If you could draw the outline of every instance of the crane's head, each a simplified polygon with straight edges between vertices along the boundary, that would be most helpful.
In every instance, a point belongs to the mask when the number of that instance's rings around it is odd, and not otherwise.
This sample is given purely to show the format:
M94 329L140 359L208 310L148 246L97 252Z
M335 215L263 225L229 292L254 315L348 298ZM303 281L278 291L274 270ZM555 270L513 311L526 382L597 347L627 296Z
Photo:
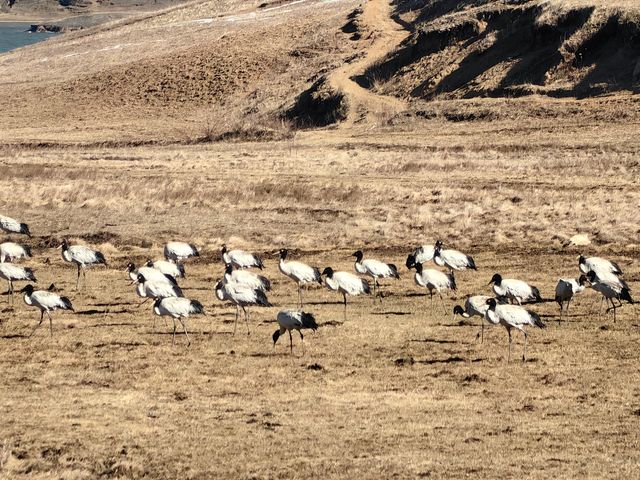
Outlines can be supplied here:
M327 267L323 270L322 275L326 275L328 278L332 278L334 273L334 271L331 267Z
M138 274L137 277L137 282L141 284L145 283L146 281L146 279L143 274Z
M453 315L462 315L465 313L463 309L460 305L456 305L453 310Z
M153 267L153 262L150 258L145 264L145 266L149 267Z
M133 262L129 262L125 270L128 272L132 272L135 271L136 268L134 263Z
M360 250L359 250L355 252L351 255L355 257L357 262L361 262L363 258L363 252Z
M227 253L228 250L226 244L223 244L221 248L221 253L223 254Z
M581 286L585 286L589 281L586 275L581 275L578 279L578 284Z
M25 287L20 290L20 292L30 295L34 292L34 288L33 285L29 284L28 283Z
M413 254L409 254L406 261L406 267L409 269L413 268L415 266L416 262L416 258L414 254L412 253Z
M233 272L233 268L232 264L228 263L226 264L225 265L225 274L231 274Z
M63 239L58 249L63 249L61 250L66 251L68 248L69 247L67 239Z
M439 249L443 247L443 243L442 241L438 239L435 243L434 246L435 248Z
M422 274L423 270L423 266L422 263L415 263L414 266L415 269L418 274Z
M273 341L274 345L274 348L280 336L280 329L276 330L272 336Z
M283 260L285 260L287 258L288 254L288 250L286 249L280 249L279 252L279 257Z
M491 298L487 300L486 303L489 307L489 310L495 310L497 303L495 298Z
M581 265L585 264L586 260L586 257L584 255L580 255L578 258L579 265Z
M596 272L592 270L590 270L586 275L587 280L591 283L597 282L596 281Z
M502 278L500 274L497 273L493 275L489 283L489 285L494 284L499 286L501 284L502 280Z
M215 285L214 288L214 290L222 290L224 286L222 281L220 280L218 280Z

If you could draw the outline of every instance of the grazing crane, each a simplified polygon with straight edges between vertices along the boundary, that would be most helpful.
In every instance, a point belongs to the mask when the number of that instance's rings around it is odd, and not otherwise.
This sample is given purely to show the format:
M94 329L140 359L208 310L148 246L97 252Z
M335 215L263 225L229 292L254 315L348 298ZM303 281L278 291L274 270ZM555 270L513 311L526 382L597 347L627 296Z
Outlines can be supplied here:
M8 263L0 263L0 277L8 282L8 292L9 297L8 302L13 303L13 295L14 293L13 282L18 281L26 281L37 282L34 273L32 269Z
M164 255L166 260L172 261L176 264L188 258L193 257L198 257L201 255L195 245L184 242L173 241L167 243L164 248Z
M226 244L222 245L221 253L222 259L225 264L231 264L237 268L240 269L256 267L262 270L264 266L261 258L254 254L241 250L228 250Z
M62 257L64 261L76 264L77 268L77 277L76 290L78 290L81 272L82 272L86 287L86 273L85 268L90 266L102 264L106 266L106 260L103 254L100 252L81 245L76 245L70 246L67 240L63 239L62 244L57 248L62 249Z
M594 271L589 271L587 277L592 289L602 294L604 300L608 303L610 302L612 306L606 310L606 314L613 309L614 323L616 320L616 309L622 307L622 300L626 301L631 304L635 304L630 293L630 288L626 282L613 274L599 274ZM615 305L614 299L618 299L619 305ZM600 308L601 311L602 302Z
M446 314L446 309L442 295L442 291L450 290L455 291L457 290L455 279L453 272L446 273L433 269L423 269L423 265L417 262L414 266L416 272L414 276L414 280L417 285L428 289L430 294L431 306L433 309L433 292L436 291L440 297L445 314Z
M623 274L623 273L617 263L598 257L593 257L587 258L581 254L578 259L579 267L580 271L584 274L588 274L591 270L597 273L611 273L619 276Z
M288 249L281 249L279 252L279 268L280 272L297 283L298 289L298 296L300 308L302 308L302 297L301 293L302 285L317 282L322 286L322 279L320 271L317 267L312 267L304 263L297 261L286 261L288 254Z
M148 280L143 274L139 273L136 278L137 284L136 291L139 296L146 299L138 306L140 306L150 299L177 297L184 297L183 293L179 286L168 281L156 281Z
M438 240L435 245L433 259L435 264L439 266L449 268L450 271L457 270L464 270L468 269L477 270L474 260L471 256L465 254L457 250L449 249L442 249L443 245L442 241Z
M28 225L24 223L21 223L9 217L4 216L0 214L0 230L9 233L24 234L31 238L31 234Z
M555 291L555 301L560 305L560 315L559 322L562 320L563 312L568 315L569 305L574 296L584 291L587 282L587 278L585 275L581 275L578 279L559 279Z
M10 242L5 242L0 245L0 263L11 262L23 258L31 257L32 253L30 247L25 245L21 245L16 243Z
M145 265L147 267L153 268L161 272L166 275L169 275L175 279L180 278L184 278L186 275L183 263L174 263L170 261L164 260L158 260L156 261L148 260Z
M47 314L50 324L50 334L52 337L52 318L49 312L56 310L67 310L74 311L71 301L67 297L61 296L49 290L45 291L35 291L33 285L28 284L20 291L24 293L24 301L26 305L40 309L41 313L40 320L29 336L33 335L38 327L42 324L45 312Z
M271 290L271 283L267 277L245 270L234 270L232 264L227 264L225 270L224 278L224 283L235 283L243 285L266 292Z
M515 279L504 279L501 275L496 273L492 278L488 285L493 284L493 290L498 298L506 298L512 302L515 301L520 305L524 302L542 301L542 298L537 287L530 285L523 281Z
M373 286L374 302L376 297L376 290L382 302L382 295L379 288L378 278L388 278L392 277L398 279L400 278L396 265L392 264L387 264L378 260L372 259L363 260L363 252L359 250L352 254L356 259L354 266L356 272L365 275L370 276L374 282Z
M481 343L483 343L484 319L487 309L489 308L487 302L491 297L483 295L476 295L474 296L470 296L466 299L464 309L461 305L456 305L453 310L453 315L452 322L456 315L460 315L464 318L470 318L478 315L481 319L481 331L476 335L476 341L479 336L481 339Z
M422 264L432 261L434 257L435 249L435 245L423 245L418 247L412 252L408 256L406 262L406 267L409 269L413 268L415 264L419 263Z
M148 267L146 266L137 268L133 262L129 262L126 269L128 273L130 279L134 282L138 282L138 275L142 274L147 281L160 282L168 282L177 285L176 279L170 275L162 273L162 272L152 267Z
M190 347L190 341L186 325L186 319L191 315L196 315L201 314L206 315L203 305L198 301L180 297L168 297L166 298L156 298L153 307L154 313L159 316L170 316L173 321L173 335L172 344L175 344L176 326L176 320L180 321Z
M509 344L508 355L508 362L510 361L512 340L511 330L514 328L521 331L524 336L524 345L522 361L526 362L526 347L528 335L524 328L525 326L529 325L545 329L545 325L541 320L539 315L532 311L516 305L497 304L496 299L491 298L487 300L488 309L485 314L485 319L495 325L500 324L504 326L508 333Z
M326 267L321 274L326 277L325 282L327 287L331 290L340 292L343 296L344 312L344 318L346 321L347 301L347 295L354 296L362 294L370 294L371 292L369 284L367 281L355 275L348 272L342 271L335 272L331 267Z
M235 336L240 307L243 311L247 328L247 335L250 335L249 326L249 313L247 307L255 305L256 306L271 307L266 295L262 290L249 287L235 283L225 283L219 279L214 288L217 298L222 301L229 301L236 306L236 313L234 327L234 334Z
M291 335L292 330L297 330L300 334L302 346L304 350L304 337L301 329L309 329L316 331L318 327L315 318L312 314L301 311L280 311L277 315L277 321L279 325L279 329L275 331L272 337L274 345L274 348L280 336L287 332L289 333L290 341L290 354L293 354L292 333Z

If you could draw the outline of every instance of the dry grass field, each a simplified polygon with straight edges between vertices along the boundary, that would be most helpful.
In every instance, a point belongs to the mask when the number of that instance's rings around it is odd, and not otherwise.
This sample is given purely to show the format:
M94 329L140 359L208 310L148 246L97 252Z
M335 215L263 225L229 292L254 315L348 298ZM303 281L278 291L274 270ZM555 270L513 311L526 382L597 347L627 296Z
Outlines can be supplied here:
M555 134L552 146L530 140L480 148L474 142L502 142L503 134L461 127L445 135L397 134L355 135L337 132L300 134L296 141L177 147L29 149L3 149L1 190L13 192L3 208L31 222L37 254L31 262L43 287L53 282L73 299L76 314L54 314L54 337L43 327L31 339L25 338L39 316L18 300L14 311L3 309L1 330L2 470L6 478L187 478L428 477L609 477L634 475L638 462L638 321L634 308L624 307L616 322L597 315L595 292L584 293L566 321L558 325L555 303L532 306L543 316L548 328L531 332L527 364L517 361L523 341L518 335L513 362L506 364L506 331L496 327L486 332L484 344L477 343L478 320L451 320L451 308L468 294L489 293L488 281L494 272L523 278L539 286L545 298L550 298L558 276L576 276L579 251L617 258L633 285L639 278L636 211L615 205L637 203L636 141L630 134L620 150L597 138L575 150L572 135ZM277 270L273 251L288 246L295 257L316 265L353 269L351 253L358 248L401 266L402 280L384 283L388 295L380 305L367 298L353 299L344 322L338 296L322 288L311 289L305 296L321 327L316 334L307 333L304 355L296 338L293 358L284 337L274 350L271 340L278 309L295 307L295 289ZM190 321L191 348L180 335L172 347L170 331L159 319L155 328L148 304L141 308L123 270L127 262L160 256L163 242L176 238L193 240L203 249L203 257L187 265L186 294L203 302L210 316ZM253 309L249 338L241 324L233 337L233 308L214 300L213 283L222 273L218 247L223 243L260 252L266 260L265 273L273 280L272 309ZM447 298L447 314L437 301L432 309L404 266L405 255L416 245L443 238L474 255L480 270L458 275L459 292ZM108 256L110 268L90 270L87 290L74 291L75 273L53 248L62 236L97 246ZM575 232L586 232L595 244L581 249L561 246Z
M29 339L39 315L18 296L12 309L0 295L0 479L205 478L631 478L640 464L640 322L635 307L626 304L616 319L598 313L599 295L587 289L561 324L553 297L558 277L578 277L578 254L605 256L620 263L636 297L640 278L640 138L640 102L635 91L636 2L591 0L511 2L400 1L392 3L319 0L257 3L229 0L194 2L73 33L0 56L0 213L30 223L34 257L22 263L34 268L41 289L53 283L73 301L76 313L53 313L53 337L44 325ZM287 247L295 260L352 271L354 250L399 265L402 279L383 282L383 303L364 297L351 298L345 321L339 295L317 286L303 293L321 328L305 334L305 350L296 333L291 356L286 335L273 348L276 312L297 306L295 286L278 272L275 251ZM189 320L191 346L180 333L172 346L171 330L135 294L124 269L128 262L160 257L165 241L184 240L197 244L203 255L186 263L185 295L203 303L209 315ZM496 272L536 284L547 301L532 306L548 327L530 331L527 362L519 362L523 338L516 333L513 360L507 364L507 333L501 326L485 330L484 343L478 343L479 319L452 319L452 309L470 294L490 294L489 279ZM224 270L219 253L222 243L261 254L274 287L268 296L274 307L251 309L250 337L241 323L233 336L234 307L215 300L213 286ZM473 255L479 271L457 274L458 290L431 304L403 264L413 247L437 240ZM87 286L75 291L75 271L55 249L63 238L100 249L109 266L89 270ZM592 242L579 248L568 241L578 233ZM529 19L526 28L513 28L510 19Z

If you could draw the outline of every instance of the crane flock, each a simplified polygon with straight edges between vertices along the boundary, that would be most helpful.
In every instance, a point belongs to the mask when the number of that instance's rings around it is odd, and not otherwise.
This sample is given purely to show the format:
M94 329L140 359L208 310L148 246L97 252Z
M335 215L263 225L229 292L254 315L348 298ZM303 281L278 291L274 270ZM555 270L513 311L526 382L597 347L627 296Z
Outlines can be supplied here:
M483 343L485 323L504 326L508 335L508 362L511 356L512 334L513 329L523 332L524 340L522 360L526 359L527 327L545 328L539 314L523 305L555 300L560 308L559 322L567 312L574 297L589 287L602 295L601 305L606 302L606 313L613 311L614 322L623 301L633 304L630 287L622 277L623 271L617 263L602 258L580 256L578 260L579 278L559 278L553 300L545 300L537 287L518 279L504 278L496 272L489 281L494 295L469 295L464 304L453 307L453 318L458 315L464 318L479 317L482 325L476 337ZM335 270L329 266L323 269L295 260L288 260L289 250L281 249L277 252L279 272L296 283L299 310L282 310L275 316L279 327L272 336L274 348L281 334L289 333L291 354L293 350L292 331L297 329L304 349L303 329L318 330L315 314L303 311L302 290L306 285L319 284L342 295L344 320L347 320L347 297L373 294L373 301L384 299L380 284L381 279L400 280L397 265L366 257L361 249L353 253L355 273ZM140 306L149 300L153 301L152 311L157 316L173 318L173 343L179 321L190 346L186 320L191 316L207 314L203 305L198 300L186 298L177 281L186 277L184 261L201 255L198 247L188 242L172 241L164 246L164 259L149 260L139 267L129 261L125 271L138 296L144 299ZM234 336L241 309L250 335L249 307L272 307L267 295L272 291L272 282L265 276L251 272L252 268L264 269L265 265L259 255L222 245L220 254L225 273L214 283L213 294L217 299L235 306ZM443 292L457 290L455 272L478 269L473 257L457 250L444 248L444 243L439 240L433 245L420 245L407 256L406 267L410 270L415 269L414 281L417 286L428 290L432 309L434 292L438 294L446 314ZM0 243L0 277L8 283L8 302L12 305L15 282L37 282L34 270L15 264L32 256L31 247L12 241ZM41 325L46 314L49 320L49 332L53 335L52 312L56 310L74 311L71 299L58 294L54 285L45 290L37 290L29 283L21 289L26 305L40 310L40 320L31 334ZM81 275L86 289L86 269L95 266L107 266L107 260L101 252L82 245L72 245L64 238L60 245L63 260L76 266L76 291L80 288ZM0 230L11 235L31 235L28 225L0 214ZM446 270L423 267L430 262Z

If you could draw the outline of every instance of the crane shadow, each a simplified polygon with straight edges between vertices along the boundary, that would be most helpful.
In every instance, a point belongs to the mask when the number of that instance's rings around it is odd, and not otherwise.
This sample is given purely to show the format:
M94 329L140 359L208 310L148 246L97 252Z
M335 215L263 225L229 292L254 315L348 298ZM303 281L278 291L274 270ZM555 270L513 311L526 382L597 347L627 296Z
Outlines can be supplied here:
M440 339L427 338L425 339L411 339L410 342L425 343L446 344L457 344L462 342L459 342L461 341Z
M391 315L398 316L411 315L411 312L393 311L388 311L386 312L374 312L370 314L373 315Z

